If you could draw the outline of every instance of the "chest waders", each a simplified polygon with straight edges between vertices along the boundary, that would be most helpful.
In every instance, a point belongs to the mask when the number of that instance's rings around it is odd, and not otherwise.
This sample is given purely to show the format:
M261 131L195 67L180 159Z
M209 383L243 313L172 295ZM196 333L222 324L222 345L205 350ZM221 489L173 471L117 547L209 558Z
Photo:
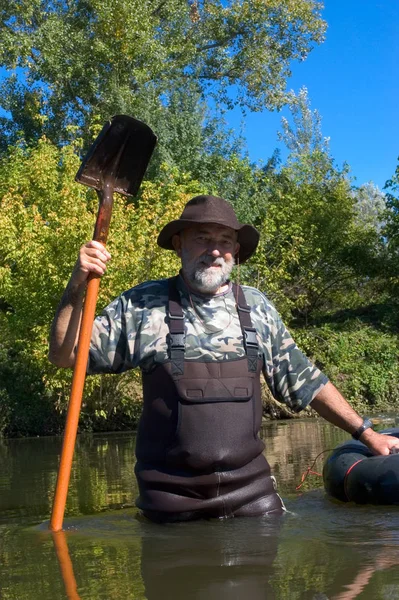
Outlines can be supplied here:
M185 360L185 342L184 319L175 277L169 281L168 324L169 329L168 342L169 359L149 373L143 373L143 390L144 406L138 430L136 448L137 463L135 471L139 487L139 497L136 503L146 516L156 521L174 521L201 518L225 518L237 516L254 516L269 513L281 513L284 509L281 499L276 492L269 465L263 454L264 444L259 437L262 415L260 380L262 361L248 307L241 287L233 285L234 296L238 298L237 309L244 340L245 356L238 359L208 362L199 360Z

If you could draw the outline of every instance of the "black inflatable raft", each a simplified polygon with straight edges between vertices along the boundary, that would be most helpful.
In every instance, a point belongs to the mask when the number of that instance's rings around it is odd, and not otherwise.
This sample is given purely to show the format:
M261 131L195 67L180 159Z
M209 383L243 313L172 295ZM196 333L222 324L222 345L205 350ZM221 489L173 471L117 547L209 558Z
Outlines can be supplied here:
M388 505L399 504L399 454L393 454L386 456L376 456L360 441L351 440L337 447L328 458L324 466L323 473L324 486L327 494L341 501L362 504L371 504ZM399 438L399 428L385 430L380 433L392 435Z

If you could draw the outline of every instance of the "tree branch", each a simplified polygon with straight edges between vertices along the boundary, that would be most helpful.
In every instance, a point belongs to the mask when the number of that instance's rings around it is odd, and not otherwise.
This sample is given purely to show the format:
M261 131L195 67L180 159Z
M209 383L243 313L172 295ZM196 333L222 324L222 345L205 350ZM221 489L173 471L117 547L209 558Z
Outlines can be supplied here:
M201 52L218 47L222 47L227 45L230 41L237 37L246 33L246 29L242 29L235 32L222 40L205 45L197 48L197 52Z
M167 2L167 0L163 0L160 4L151 14L151 16L155 16L159 14L159 13Z

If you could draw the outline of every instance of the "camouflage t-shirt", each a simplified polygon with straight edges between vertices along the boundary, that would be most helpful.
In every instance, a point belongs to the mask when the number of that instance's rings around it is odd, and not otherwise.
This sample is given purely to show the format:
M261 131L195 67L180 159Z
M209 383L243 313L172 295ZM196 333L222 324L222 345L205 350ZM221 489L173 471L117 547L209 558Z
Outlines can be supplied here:
M168 360L166 310L168 299L168 279L146 282L125 292L111 303L94 322L91 344L88 373L119 373L139 366L144 372L150 372L159 364ZM267 384L273 396L298 412L306 407L328 381L327 377L308 360L298 348L283 323L279 314L263 293L252 287L242 286L247 303L251 308L252 326L256 328L260 352L263 357L263 373ZM182 278L178 276L177 285L185 318L185 360L218 361L245 357L242 333L231 284L226 292L209 297L189 292Z

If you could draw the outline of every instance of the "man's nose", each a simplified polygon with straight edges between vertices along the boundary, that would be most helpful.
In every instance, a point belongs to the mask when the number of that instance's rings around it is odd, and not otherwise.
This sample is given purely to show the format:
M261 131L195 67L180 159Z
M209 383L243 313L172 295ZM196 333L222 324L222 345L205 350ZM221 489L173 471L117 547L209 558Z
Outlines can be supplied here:
M213 243L209 248L210 254L215 258L220 256L221 254L218 248Z

